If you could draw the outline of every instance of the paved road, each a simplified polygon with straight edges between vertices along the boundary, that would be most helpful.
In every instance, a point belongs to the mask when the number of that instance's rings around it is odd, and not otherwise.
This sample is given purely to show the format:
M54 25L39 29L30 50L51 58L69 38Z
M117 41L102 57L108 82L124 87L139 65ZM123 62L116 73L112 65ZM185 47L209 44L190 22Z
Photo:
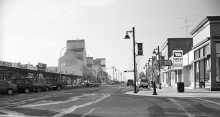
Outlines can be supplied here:
M201 117L205 116L214 117L219 117L220 113L220 101L219 97L191 97L169 96L171 97L164 96L160 96L159 92L163 90L158 91L158 96L152 96L152 89L145 89L141 88L138 94L131 93L134 91L132 86L127 87L126 84L120 84L118 85L109 85L98 87L93 87L73 89L69 89L57 91L42 92L38 93L22 94L17 94L13 96L9 96L5 95L0 98L0 116L4 116L25 117L86 117ZM174 93L170 90L164 88L163 91Z

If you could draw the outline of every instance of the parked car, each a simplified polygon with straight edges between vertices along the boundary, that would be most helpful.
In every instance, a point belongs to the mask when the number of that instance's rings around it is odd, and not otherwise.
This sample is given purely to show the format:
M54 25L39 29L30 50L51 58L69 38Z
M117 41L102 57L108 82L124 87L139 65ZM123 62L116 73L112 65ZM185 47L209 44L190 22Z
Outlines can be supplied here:
M12 95L13 93L18 91L17 86L17 85L9 83L10 82L0 81L0 91L1 93L5 93L9 95Z
M47 91L50 89L46 86L46 82L45 78L30 78L31 82L32 81L34 89L33 87L34 92L35 91L40 92L43 90L43 91Z
M132 79L128 79L127 82L127 86L133 85L132 86L134 85L134 80Z
M149 84L148 80L146 79L141 79L141 81L139 87L140 88L141 87L145 88L143 87L148 88Z
M10 79L7 81L13 84L16 84L19 91L23 91L25 93L29 93L30 91L34 91L41 92L42 90L47 91L48 89L46 85L46 82L44 78L21 78L17 79Z
M28 78L20 78L18 79L9 79L8 82L12 84L16 84L17 86L18 91L21 91L25 93L29 93L32 89L33 91L34 86L33 88L33 84L32 81Z
M88 83L86 83L87 88L88 87L90 86L93 87L91 86L97 87L101 85L101 83L93 81L92 81Z
M116 83L112 81L108 84L113 85Z
M46 82L50 82L51 84L51 88L55 90L60 90L65 87L67 83L65 82L61 82L63 81L59 82L52 79L46 79L45 78Z

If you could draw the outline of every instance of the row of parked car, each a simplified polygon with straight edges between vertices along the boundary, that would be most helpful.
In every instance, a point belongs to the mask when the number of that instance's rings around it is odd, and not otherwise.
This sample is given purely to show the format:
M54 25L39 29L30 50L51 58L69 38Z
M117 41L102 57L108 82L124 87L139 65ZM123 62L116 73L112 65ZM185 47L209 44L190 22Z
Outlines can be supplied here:
M65 87L65 82L58 82L51 80L53 79L37 78L20 78L18 79L10 79L7 81L0 81L0 93L6 93L10 95L11 95L15 92L19 91L20 92L29 93L31 91L41 92L42 91L47 91L51 89L55 90L59 90Z

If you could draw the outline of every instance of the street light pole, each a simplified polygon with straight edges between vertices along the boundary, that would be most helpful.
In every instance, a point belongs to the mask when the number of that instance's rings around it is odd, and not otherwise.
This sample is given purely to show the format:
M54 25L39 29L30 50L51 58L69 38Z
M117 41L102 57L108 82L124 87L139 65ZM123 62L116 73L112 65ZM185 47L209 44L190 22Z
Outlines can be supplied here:
M135 47L136 42L135 41L135 26L134 28L133 26L132 31L127 31L125 38L126 39L130 39L129 34L128 36L128 32L131 33L133 33L133 49L134 63L134 93L137 93L136 86L136 60Z
M154 49L153 54L159 55L158 56L158 73L159 71L158 75L159 79L158 78L159 85L159 89L161 89L161 85L160 74L160 56L159 45L157 49ZM157 53L154 51L157 50Z
M60 67L59 65L60 71L60 81L61 79L61 53L63 50L64 49L67 47L63 47L61 51L60 52L60 57L59 61Z
M154 75L154 70L153 66L155 61L154 60L154 59L152 55L152 79L154 79L153 84L152 84L154 89L153 90L153 95L157 95L156 91L156 87Z
M158 75L159 79L159 89L161 89L161 85L160 72L160 56L159 45L158 47L158 58L159 62L158 60L158 65L159 71L158 69L159 73Z

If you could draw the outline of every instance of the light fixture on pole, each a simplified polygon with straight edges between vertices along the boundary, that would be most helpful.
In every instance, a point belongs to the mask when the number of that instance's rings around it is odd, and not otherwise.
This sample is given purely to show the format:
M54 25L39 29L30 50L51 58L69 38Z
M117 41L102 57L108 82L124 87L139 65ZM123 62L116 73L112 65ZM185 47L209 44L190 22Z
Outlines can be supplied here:
M135 27L133 27L131 31L126 31L126 35L124 39L130 39L130 35L129 37L128 33L133 33L133 49L134 63L134 83L135 81L134 86L134 93L137 93L136 86L136 60L135 47L136 42L135 41Z

